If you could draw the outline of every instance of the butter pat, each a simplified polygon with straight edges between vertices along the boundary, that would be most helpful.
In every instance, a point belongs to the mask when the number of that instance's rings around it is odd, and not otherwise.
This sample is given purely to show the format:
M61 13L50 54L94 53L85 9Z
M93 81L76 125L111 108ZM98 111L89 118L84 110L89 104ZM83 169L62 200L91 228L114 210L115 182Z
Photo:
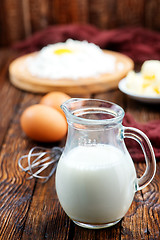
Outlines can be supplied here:
M149 60L144 62L141 68L141 70L139 74L135 73L134 71L130 71L127 76L126 79L126 87L131 91L134 93L145 95L154 96L160 95L160 61L156 60Z
M159 80L160 82L160 61L156 60L147 60L149 61L145 61L142 66L141 71L143 78L144 78L148 80L154 80L158 81Z

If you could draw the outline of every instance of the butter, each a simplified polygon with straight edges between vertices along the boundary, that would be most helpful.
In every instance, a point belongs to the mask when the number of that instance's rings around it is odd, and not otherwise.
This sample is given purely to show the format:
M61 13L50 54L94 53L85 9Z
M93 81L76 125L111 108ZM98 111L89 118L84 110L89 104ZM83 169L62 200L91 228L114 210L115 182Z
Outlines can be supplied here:
M155 96L160 95L160 61L156 60L149 60L144 62L141 68L141 70L139 74L135 73L134 71L130 71L127 76L126 79L126 87L131 91L134 93L145 95Z

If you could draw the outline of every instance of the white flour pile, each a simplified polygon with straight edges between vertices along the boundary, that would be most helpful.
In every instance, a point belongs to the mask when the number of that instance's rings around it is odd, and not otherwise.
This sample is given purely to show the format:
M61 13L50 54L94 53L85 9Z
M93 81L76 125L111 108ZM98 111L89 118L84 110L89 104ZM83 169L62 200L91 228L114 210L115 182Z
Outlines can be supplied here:
M109 54L104 53L98 46L92 43L88 43L87 41L77 41L69 39L64 43L58 43L49 45L45 47L34 57L27 57L27 66L29 71L32 75L40 78L57 79L67 78L76 80L76 79L80 78L97 77L101 74L106 73L111 73L115 72L116 62L116 58ZM124 68L120 64L119 68Z

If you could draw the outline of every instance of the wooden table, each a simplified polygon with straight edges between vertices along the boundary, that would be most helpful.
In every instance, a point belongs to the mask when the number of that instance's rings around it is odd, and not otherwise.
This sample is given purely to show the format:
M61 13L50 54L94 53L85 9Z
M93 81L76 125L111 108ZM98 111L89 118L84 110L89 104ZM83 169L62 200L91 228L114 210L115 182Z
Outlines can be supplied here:
M54 175L47 183L43 184L34 180L27 180L25 173L20 170L17 164L19 157L27 153L36 143L28 139L22 131L20 127L19 119L21 114L26 107L39 101L42 95L31 94L17 89L10 84L8 77L8 66L10 62L17 54L8 49L1 49L0 52L0 147L0 238L1 240L12 239L30 239L35 240L49 239L59 240L63 239L74 240L83 239L81 240L114 239L160 239L160 195L159 191L160 187L160 163L157 163L157 170L156 175L152 183L143 190L136 193L134 200L126 216L116 225L108 229L96 230L90 230L81 228L75 225L65 214L60 205L56 195ZM153 105L143 104L130 99L126 96L116 89L111 91L90 96L90 97L108 100L116 103L123 107L125 111L130 112L134 116L137 121L144 122L156 119L160 119L160 105ZM136 164L138 174L142 174L145 168L145 164ZM57 144L63 145L63 142Z

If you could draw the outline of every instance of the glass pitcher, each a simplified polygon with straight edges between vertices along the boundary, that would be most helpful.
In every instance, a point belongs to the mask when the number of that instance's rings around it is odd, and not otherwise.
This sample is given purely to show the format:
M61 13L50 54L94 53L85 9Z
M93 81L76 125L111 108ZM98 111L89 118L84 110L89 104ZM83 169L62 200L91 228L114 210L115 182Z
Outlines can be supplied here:
M96 99L86 99L74 98L65 102L62 106L64 112L68 123L68 135L65 147L62 155L58 163L56 174L56 189L59 200L65 212L74 222L80 226L88 228L93 228L97 229L112 226L121 220L128 210L133 200L135 192L143 188L149 184L155 175L156 165L155 156L150 142L147 136L139 130L131 127L123 127L122 122L124 115L124 110L119 106L113 103ZM146 168L145 172L141 178L137 178L135 168L132 160L127 150L124 142L124 138L131 138L137 141L140 145L143 151L146 163Z

